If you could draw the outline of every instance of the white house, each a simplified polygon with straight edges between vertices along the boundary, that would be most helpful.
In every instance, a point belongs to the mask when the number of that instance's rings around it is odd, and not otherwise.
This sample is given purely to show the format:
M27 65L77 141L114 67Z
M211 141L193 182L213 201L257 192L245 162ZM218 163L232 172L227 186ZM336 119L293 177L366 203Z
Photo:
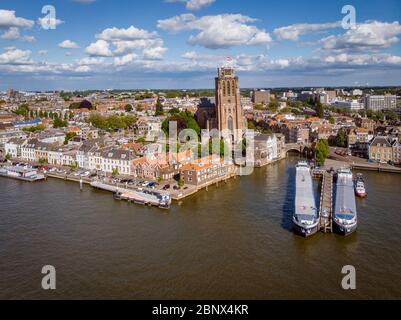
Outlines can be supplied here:
M7 143L6 142L4 147L5 151L5 155L10 155L12 159L13 158L17 158L21 157L21 149L28 141L27 139L13 138L14 139L10 139Z

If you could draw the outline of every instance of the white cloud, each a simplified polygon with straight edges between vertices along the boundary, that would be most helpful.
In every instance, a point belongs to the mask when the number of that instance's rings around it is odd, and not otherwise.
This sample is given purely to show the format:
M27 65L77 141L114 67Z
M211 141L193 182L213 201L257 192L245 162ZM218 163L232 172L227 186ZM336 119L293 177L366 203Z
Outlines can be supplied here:
M114 27L103 30L100 34L96 35L96 39L101 39L96 42L104 41L100 43L105 46L107 42L110 53L102 56L124 56L135 53L136 54L141 51L144 58L153 60L158 59L162 59L164 53L168 50L164 47L164 43L157 32L137 28L133 26L126 28L127 29ZM109 47L111 45L115 46L113 50Z
M101 32L96 38L109 41L116 41L133 40L150 39L157 38L158 36L157 32L150 32L146 30L137 28L133 26L128 27L130 28L124 29L120 29L115 27L106 29Z
M38 53L39 55L44 56L48 54L48 50L39 50Z
M0 38L6 40L15 40L20 38L20 33L18 28L16 27L10 27L9 29L2 34Z
M151 60L159 60L163 59L164 54L167 50L166 48L160 47L156 47L152 48L148 48L143 51L143 53L144 59Z
M102 58L87 57L82 59L81 59L77 61L77 64L81 66L86 65L88 66L93 65L100 65L104 63L105 59L101 57Z
M309 34L314 32L337 28L341 27L341 22L334 22L336 23L313 24L296 24L284 27L276 28L273 33L280 39L285 40L297 41L301 35Z
M192 45L199 45L211 49L228 48L228 47L244 45L268 45L272 40L270 35L264 30L249 24L257 20L240 14L229 14L210 16L206 16L198 18L192 14L185 14L163 20L158 20L158 27L169 32L175 32L193 30L199 30L198 34L189 36L188 43Z
M387 48L394 44L399 42L398 36L401 35L401 25L397 22L390 23L374 21L370 21L357 25L356 29L349 29L346 33L337 36L333 35L327 37L321 40L324 50L339 52L352 52L375 51L385 48Z
M210 5L216 1L217 0L168 0L165 2L173 3L178 2L185 3L188 10L194 11L199 10L204 7Z
M91 68L88 66L80 66L76 68L76 72L80 72L87 73L91 71Z
M119 66L123 66L129 64L131 64L137 57L137 55L132 53L131 53L121 57L116 57L114 60L114 65Z
M85 52L91 56L105 57L109 57L113 56L113 54L110 49L109 44L109 43L104 40L98 40L95 42L90 44L85 50Z
M1 54L0 55L0 64L17 65L29 64L33 63L31 59L31 51L29 50L22 50L12 47L8 48L6 48L5 52Z
M5 10L0 10L0 28L20 27L23 28L32 28L34 24L34 21L19 17L17 17L16 18L15 11Z
M27 42L31 43L36 41L36 38L33 36L29 36L25 35L27 36L23 36L22 40Z
M58 47L65 49L76 49L80 48L78 44L70 40L66 40L64 41L60 43L59 43Z

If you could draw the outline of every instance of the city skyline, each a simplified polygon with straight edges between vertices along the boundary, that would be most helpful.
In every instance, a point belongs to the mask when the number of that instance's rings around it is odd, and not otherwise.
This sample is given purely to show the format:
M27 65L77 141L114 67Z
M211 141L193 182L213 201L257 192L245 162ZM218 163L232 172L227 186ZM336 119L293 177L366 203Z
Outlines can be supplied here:
M157 0L140 3L113 2L104 0L88 0L54 1L50 4L56 9L56 30L47 30L41 25L42 7L47 4L41 1L29 2L5 0L0 7L0 90L11 88L27 90L144 89L150 88L169 89L212 88L211 75L231 57L230 63L238 69L242 88L259 87L373 86L400 86L399 76L401 69L400 20L401 4L397 1L386 1L385 7L380 1L356 1L352 3L356 11L356 29L347 30L342 29L342 7L348 3L333 1L320 10L318 1L306 1L301 4L297 1L277 2L251 1L246 7L241 1L207 0Z

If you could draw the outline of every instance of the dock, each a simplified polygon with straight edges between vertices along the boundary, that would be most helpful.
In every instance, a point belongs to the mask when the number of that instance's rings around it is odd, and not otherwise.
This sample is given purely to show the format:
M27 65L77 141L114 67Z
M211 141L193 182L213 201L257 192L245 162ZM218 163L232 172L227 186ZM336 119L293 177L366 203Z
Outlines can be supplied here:
M324 172L323 175L321 195L320 204L320 230L325 233L332 232L333 230L332 216L333 214L333 174L328 172Z
M135 190L122 188L99 181L93 181L90 185L95 188L98 189L111 192L114 194L115 199L120 200L131 202L138 204L151 206L155 206L164 209L169 209L171 205L171 199L170 195L163 193L147 191L137 191Z

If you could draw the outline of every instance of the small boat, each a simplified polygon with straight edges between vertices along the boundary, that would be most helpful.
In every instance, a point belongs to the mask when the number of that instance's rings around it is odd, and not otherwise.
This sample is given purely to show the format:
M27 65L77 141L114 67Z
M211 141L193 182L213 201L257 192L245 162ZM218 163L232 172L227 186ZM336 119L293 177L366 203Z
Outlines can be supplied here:
M358 197L363 198L367 197L367 194L365 186L365 182L362 175L360 174L359 173L356 179L354 185L355 183L355 193Z

